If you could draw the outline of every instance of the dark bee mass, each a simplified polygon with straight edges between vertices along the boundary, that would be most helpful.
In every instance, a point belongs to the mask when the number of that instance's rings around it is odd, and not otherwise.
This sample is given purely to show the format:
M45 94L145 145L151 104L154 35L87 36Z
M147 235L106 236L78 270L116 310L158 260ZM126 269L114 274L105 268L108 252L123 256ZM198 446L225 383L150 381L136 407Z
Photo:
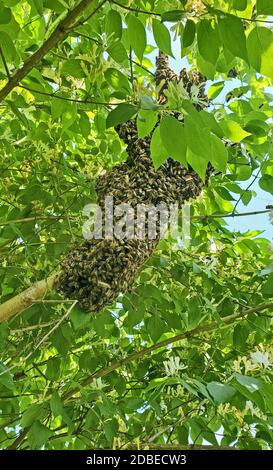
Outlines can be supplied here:
M62 270L56 282L56 288L66 296L78 300L81 307L90 312L98 312L104 307L114 302L120 293L124 293L133 283L140 269L156 247L159 237L159 232L155 239L151 240L145 235L144 239L104 239L85 241L71 250L61 263ZM131 120L126 123L118 126L116 130L119 136L127 145L128 159L123 163L115 166L105 174L98 178L96 187L98 202L103 209L106 196L112 196L114 204L128 203L133 207L140 203L157 205L161 203L169 205L177 202L180 206L190 199L195 198L200 194L203 184L199 176L191 169L184 168L177 162L170 159L156 171L150 157L150 148L151 134L144 139L138 138L135 120ZM193 83L201 84L204 79L197 73L190 75L183 69L179 77L169 68L167 57L161 53L157 60L156 85L162 84L160 95L161 104L165 101L164 91L168 82L182 80L185 88L189 91ZM205 99L204 93L201 87L201 97Z

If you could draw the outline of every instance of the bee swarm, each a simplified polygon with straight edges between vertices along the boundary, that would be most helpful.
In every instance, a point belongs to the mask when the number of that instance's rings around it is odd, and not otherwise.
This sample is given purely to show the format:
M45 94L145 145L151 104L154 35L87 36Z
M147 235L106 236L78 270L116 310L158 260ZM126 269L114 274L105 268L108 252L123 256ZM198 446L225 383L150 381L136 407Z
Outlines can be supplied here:
M91 312L98 312L115 301L120 293L124 293L133 283L139 271L147 259L153 252L159 240L159 233L155 240L150 240L146 234L144 239L107 239L107 238L87 240L72 249L61 263L61 272L55 283L55 288L69 298L77 299L84 310ZM180 207L185 202L192 198L196 198L201 192L203 184L199 176L190 168L183 167L177 162L170 159L156 171L150 157L150 148L151 134L144 139L138 138L136 124L136 120L131 120L115 128L121 138L127 145L128 159L123 163L117 165L98 179L96 187L98 202L103 211L105 196L112 196L114 205L128 203L134 208L139 204L150 204L157 205L161 203L169 204L178 203ZM182 80L186 89L190 89L192 82L200 83L200 76L196 74L190 77L184 69L179 77L169 68L166 56L160 53L157 60L156 85L163 83L160 93L160 102L164 103L165 97L163 92L168 82Z

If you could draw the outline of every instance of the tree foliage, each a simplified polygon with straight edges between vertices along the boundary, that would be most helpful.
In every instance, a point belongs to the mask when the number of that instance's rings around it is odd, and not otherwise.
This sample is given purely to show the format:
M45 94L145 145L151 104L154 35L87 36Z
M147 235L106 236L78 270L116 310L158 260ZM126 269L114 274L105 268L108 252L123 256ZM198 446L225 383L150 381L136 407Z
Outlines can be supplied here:
M113 127L136 116L139 137L147 135L162 117L151 142L151 155L156 169L170 156L184 165L190 164L203 179L209 161L218 172L192 206L191 245L188 250L176 249L173 239L163 240L145 265L131 291L120 297L117 304L96 315L85 314L72 299L64 299L54 291L25 311L0 325L0 444L2 448L41 449L125 448L129 446L209 444L251 449L273 448L272 308L273 304L273 265L270 244L257 226L246 233L230 232L225 217L235 214L240 200L246 207L255 195L247 181L258 181L262 189L273 195L272 109L273 37L271 26L272 0L179 0L121 0L117 1L31 0L0 0L0 123L1 173L0 214L1 298L3 302L54 272L71 245L82 239L83 207L97 198L94 189L96 176L127 158L125 148ZM158 49L175 59L179 67L181 56L190 68L204 74L209 102L199 113L198 89L189 91L179 85L170 84L165 93L168 102L161 105L154 83L155 57ZM184 125L171 117L174 111L184 116Z

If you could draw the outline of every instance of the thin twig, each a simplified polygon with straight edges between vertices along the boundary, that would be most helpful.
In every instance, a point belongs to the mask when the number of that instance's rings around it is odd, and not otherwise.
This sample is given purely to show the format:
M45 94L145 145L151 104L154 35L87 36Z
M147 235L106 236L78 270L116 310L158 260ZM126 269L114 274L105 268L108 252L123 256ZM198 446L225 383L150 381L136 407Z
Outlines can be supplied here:
M155 74L146 67L132 59L132 63L137 66L141 68L150 74L154 77L155 77Z
M78 32L79 31L74 31L75 33L75 37L82 37L96 43L98 45L102 45L104 44L100 41L84 33Z
M240 213L234 214L233 212L228 214L222 214L198 215L194 215L189 218L193 219L197 219L202 220L202 219L206 220L207 219L222 218L241 217L254 215L258 215L268 213L272 211L268 210L264 210L262 211L256 211Z
M18 329L10 330L10 335L23 332L30 331L37 329L45 328L52 325L57 323L58 320L55 320L50 322L33 325L32 325ZM68 302L72 303L74 301L62 301L63 304ZM60 302L62 302L61 301L57 301Z
M60 218L55 216L34 216L36 217L31 217L19 219L15 219L3 222L0 223L0 226L5 226L11 224L25 223L32 222L36 222L39 220L60 220Z
M115 0L112 0L112 3L116 5L125 10L134 12L138 13L142 13L147 15L161 17L161 14L153 11L149 11L137 8L130 7L125 5L121 4Z
M5 69L8 79L10 79L10 74L7 64L3 51L1 45L0 48L0 55Z
M69 315L77 303L79 301L75 300L71 306L63 316L51 330L43 337L29 354L29 355L26 356L25 361L31 357L32 355L45 341L60 325Z
M258 178L261 172L262 168L262 165L259 170L250 183L240 196L235 205L233 211L234 214L236 210L243 197L243 195L247 193L247 192L253 185Z
M134 76L133 72L132 57L132 47L130 46L129 58L130 68L130 80L132 88L133 91L134 89Z
M54 93L43 92L36 90L32 88L21 85L18 85L19 87L27 90L31 92L50 97L66 101L73 102L81 104L91 104L107 106L116 106L121 103L116 103L102 102L94 100L82 100L74 98L70 98L61 96Z

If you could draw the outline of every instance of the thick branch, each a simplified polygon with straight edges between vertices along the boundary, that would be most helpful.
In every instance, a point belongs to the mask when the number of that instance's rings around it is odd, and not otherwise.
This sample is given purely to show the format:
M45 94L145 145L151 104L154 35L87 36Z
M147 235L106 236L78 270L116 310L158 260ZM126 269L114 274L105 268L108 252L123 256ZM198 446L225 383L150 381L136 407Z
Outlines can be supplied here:
M56 274L46 279L39 281L35 283L30 287L21 293L10 299L1 305L0 306L0 322L6 321L13 316L29 307L33 304L35 300L42 299L53 287L54 281L56 278Z
M0 103L20 82L40 61L49 51L55 47L57 43L67 35L68 31L79 16L92 2L92 0L82 0L75 8L68 12L67 16L62 20L50 36L34 54L26 60L21 68L17 70L15 74L11 77L8 82L0 91Z
M219 321L212 322L183 333L164 340L149 347L131 354L124 359L113 363L109 366L100 370L93 374L87 377L80 383L80 387L85 387L92 383L94 379L101 378L122 367L151 353L156 350L182 340L207 332L215 330L220 328L222 322L226 324L232 323L237 320L252 313L256 313L268 309L273 309L273 302L264 304L235 313L224 317ZM74 396L79 391L78 387L69 391L63 395L63 400L67 400Z

